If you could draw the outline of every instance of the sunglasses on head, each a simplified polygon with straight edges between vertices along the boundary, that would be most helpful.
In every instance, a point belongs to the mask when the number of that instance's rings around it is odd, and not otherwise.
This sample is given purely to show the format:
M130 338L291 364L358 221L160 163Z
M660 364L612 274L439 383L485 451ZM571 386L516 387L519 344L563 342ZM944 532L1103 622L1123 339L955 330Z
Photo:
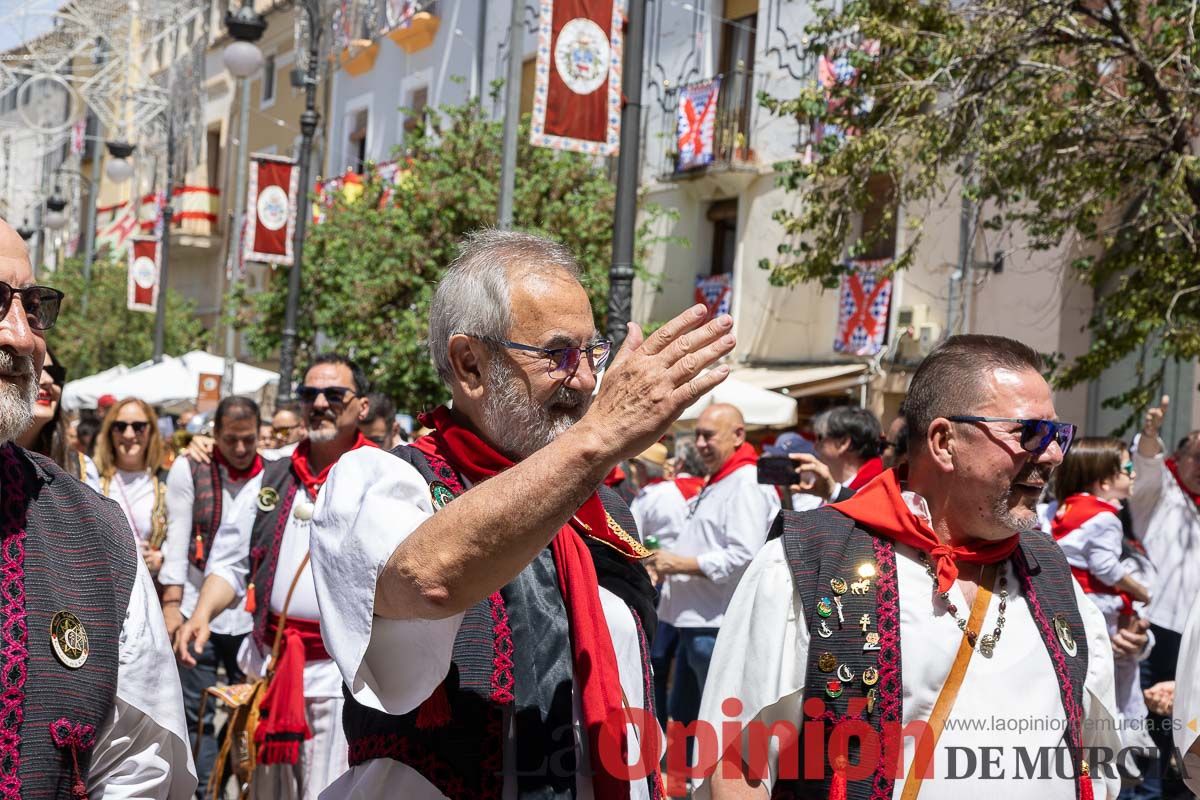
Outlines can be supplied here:
M301 384L295 391L296 395L303 403L311 405L323 394L330 405L343 405L349 399L353 399L355 392L351 388L334 386L326 387L315 387Z
M1135 467L1133 461L1128 461L1121 465L1120 471L1124 473L1125 475L1130 476L1134 475Z
M1023 450L1036 455L1043 453L1053 442L1057 442L1063 455L1067 453L1075 436L1077 428L1074 424L1040 419L1023 419L957 415L946 418L952 422L969 423L981 423L996 422L1021 424L1020 443Z
M120 421L115 421L112 425L112 429L119 435L123 435L130 426L136 435L140 435L146 431L149 425L148 421L136 421L132 422Z
M28 325L34 330L43 331L52 328L57 319L64 293L56 289L43 286L32 286L18 289L0 280L0 319L8 316L14 296L20 296L22 307L26 316Z

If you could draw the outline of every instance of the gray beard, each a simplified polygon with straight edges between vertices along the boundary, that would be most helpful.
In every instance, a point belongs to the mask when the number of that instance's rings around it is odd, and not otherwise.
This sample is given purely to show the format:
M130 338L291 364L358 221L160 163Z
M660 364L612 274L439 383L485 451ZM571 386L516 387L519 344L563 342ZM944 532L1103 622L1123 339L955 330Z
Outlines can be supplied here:
M33 405L37 398L38 386L34 378L33 360L28 356L17 356L0 348L0 372L20 374L0 379L0 444L14 440L26 430L33 422Z
M531 402L516 371L498 358L492 360L487 379L487 389L482 406L483 422L494 445L505 454L520 460L543 448L568 429L584 415L590 405L591 397L561 385L545 407ZM551 410L551 406L568 407L569 411Z

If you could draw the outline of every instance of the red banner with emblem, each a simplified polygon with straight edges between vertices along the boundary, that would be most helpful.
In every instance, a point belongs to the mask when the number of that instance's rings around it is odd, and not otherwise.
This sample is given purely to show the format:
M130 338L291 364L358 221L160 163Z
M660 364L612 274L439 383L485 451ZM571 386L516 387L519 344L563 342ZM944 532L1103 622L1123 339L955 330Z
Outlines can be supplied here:
M604 156L616 154L618 149L621 106L622 17L620 0L541 0L531 139L534 145Z
M127 306L130 310L150 312L156 312L158 294L160 262L159 239L150 237L133 237L129 251Z
M257 154L251 156L244 233L243 260L290 266L293 262L293 238L296 220L298 191L298 171L293 160L267 155Z

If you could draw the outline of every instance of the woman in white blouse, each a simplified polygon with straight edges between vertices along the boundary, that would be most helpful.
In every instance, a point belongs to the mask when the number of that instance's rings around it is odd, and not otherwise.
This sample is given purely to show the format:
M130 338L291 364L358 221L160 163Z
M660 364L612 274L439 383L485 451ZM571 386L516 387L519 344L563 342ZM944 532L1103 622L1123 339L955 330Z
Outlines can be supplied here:
M165 446L158 429L156 414L148 404L138 398L126 398L113 405L103 420L96 442L95 461L99 472L101 493L116 501L124 513L134 534L138 550L152 575L157 575L164 561L161 549L166 531L165 472L162 468Z

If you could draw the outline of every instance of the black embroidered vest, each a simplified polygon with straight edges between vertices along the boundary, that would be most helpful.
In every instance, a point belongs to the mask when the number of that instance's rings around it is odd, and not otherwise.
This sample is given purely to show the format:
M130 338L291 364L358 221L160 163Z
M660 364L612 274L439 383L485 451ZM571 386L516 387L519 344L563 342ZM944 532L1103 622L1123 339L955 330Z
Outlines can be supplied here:
M117 504L98 495L47 459L7 443L0 448L0 798L72 798L77 784L86 785L97 735L112 712L116 694L120 637L137 571L133 534ZM72 613L87 634L87 655L81 666L70 668L55 654L51 632L57 613ZM58 636L69 659L82 638L77 632Z
M253 611L253 638L263 650L269 649L271 643L266 640L268 614L282 538L298 492L305 492L293 471L290 457L265 463L255 520L252 526L248 594L252 592L255 599ZM292 580L290 574L285 580Z
M827 800L832 778L829 741L836 724L861 719L876 732L882 752L868 755L877 765L871 776L845 782L847 800L892 800L898 759L904 758L899 733L903 720L899 600L894 543L863 528L830 506L803 513L784 511L778 516L769 538L782 537L783 547L812 637L805 677L804 718L800 722L799 779L776 781L771 798ZM1076 601L1069 565L1055 542L1040 532L1023 533L1012 561L1024 595L1051 658L1067 721L1067 742L1077 774L1082 760L1082 694L1088 666L1087 638ZM813 745L803 739L820 722L824 740L820 745L822 778L806 780L805 755ZM830 653L839 665L846 664L857 678L849 682L839 681L836 673L822 669L820 658ZM1074 635L1075 655L1066 654L1055 625L1066 624ZM860 624L863 614L869 615L868 631L878 635L878 650L863 649L866 639ZM856 584L859 566L870 563L876 568L868 589ZM863 754L860 738L849 739L849 764L858 764ZM845 623L839 626L836 611L823 616L835 596L842 602ZM878 671L878 682L871 688L860 679L869 667ZM874 688L873 703L867 704L867 693Z
M522 800L575 797L577 768L573 734L571 649L567 615L550 549L546 548L512 582L466 612L453 648L451 670L440 688L449 704L449 717L430 724L423 715L424 706L404 715L390 715L362 706L346 691L344 722L352 766L379 758L390 758L410 765L451 800L499 800L503 787L504 726L510 718L515 741L517 794ZM648 633L655 631L654 591L644 570L607 545L585 538L596 568L599 585L614 593L630 607L641 641L646 707L653 716ZM435 509L471 486L444 462L434 461L412 447L402 446L391 452L416 468L429 485ZM628 508L613 491L600 487L602 504L620 527L636 536L636 527ZM652 799L658 797L654 782L650 781Z

